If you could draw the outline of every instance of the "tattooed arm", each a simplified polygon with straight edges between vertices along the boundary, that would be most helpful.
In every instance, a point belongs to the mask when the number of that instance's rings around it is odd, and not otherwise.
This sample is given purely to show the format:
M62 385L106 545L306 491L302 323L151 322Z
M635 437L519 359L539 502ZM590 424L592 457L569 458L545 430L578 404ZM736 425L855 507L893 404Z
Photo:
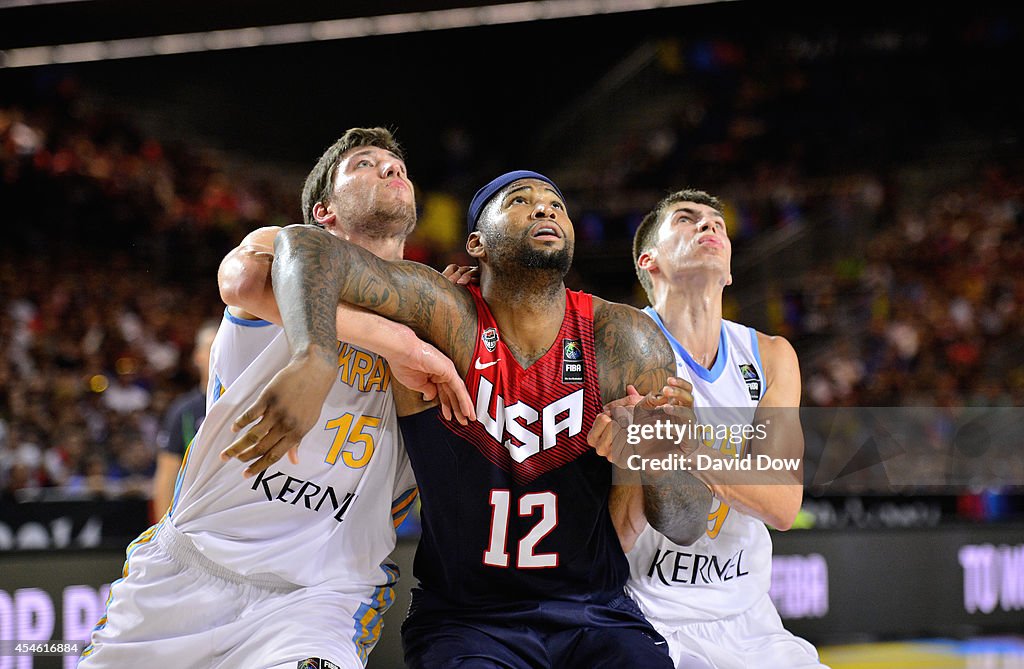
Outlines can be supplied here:
M332 313L339 301L363 308L410 327L418 334L431 341L452 359L461 375L467 371L473 348L473 335L476 327L476 313L472 299L466 290L447 281L441 274L422 264L406 261L385 261L360 247L313 226L297 225L284 228L275 239L276 260L273 269L274 290L285 326L293 351L311 350L334 356L336 336Z
M250 232L222 261L218 271L218 285L222 299L231 315L244 320L263 319L281 326L282 318L277 305L271 280L271 270L274 259L274 241L281 228L276 226L268 226ZM418 343L415 335L410 328L377 315L347 304L338 304L336 314L337 338L348 343L384 356L390 363L408 353Z
M658 393L675 372L675 358L670 346L654 322L642 312L629 306L594 299L594 330L602 398L606 404L627 395L627 386L633 385L640 394ZM640 472L642 487L617 486L610 497L610 510L625 551L629 550L642 529L644 519L654 528L676 543L683 545L693 544L705 531L712 497L708 487L683 470L657 471L645 469Z
M420 340L409 327L358 307L342 303L337 305L336 321L337 338L347 343L379 354L387 360L394 380L410 389L416 398L430 398L431 406L440 402L445 418L453 413L461 419L473 405L452 362L429 344ZM218 272L218 286L229 313L234 317L249 320L260 318L281 325L282 320L273 289L271 278L274 255L274 241L281 228L277 226L268 226L252 231L223 259ZM448 399L457 399L458 403L449 404Z
M633 385L640 394L656 392L665 386L667 379L675 374L675 358L670 346L653 320L641 311L630 306L605 301L594 297L594 332L598 358L598 369L603 403L607 404L627 395L627 385Z
M294 448L317 420L321 406L337 372L337 336L335 313L339 302L353 304L410 327L421 336L430 340L452 359L460 375L465 375L471 356L476 325L476 309L468 292L422 264L403 261L387 262L360 247L313 226L300 225L283 228L275 237L272 276L273 291L292 353L292 362L270 382L258 399L234 422L233 429L238 432L256 420L260 421L220 454L224 460L234 457L250 463L245 475L253 475L269 467L287 452L295 459ZM436 385L444 406L460 402L468 419L474 419L472 403L462 387L462 397L445 396L452 390L444 384ZM422 355L437 355L431 346Z

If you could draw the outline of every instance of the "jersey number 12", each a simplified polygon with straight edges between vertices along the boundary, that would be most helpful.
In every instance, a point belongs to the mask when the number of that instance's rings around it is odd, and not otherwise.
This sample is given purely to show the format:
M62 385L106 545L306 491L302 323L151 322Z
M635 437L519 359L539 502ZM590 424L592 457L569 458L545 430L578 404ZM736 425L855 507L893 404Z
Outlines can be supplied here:
M558 567L559 558L558 553L536 553L535 548L557 525L557 497L552 491L525 494L518 499L518 516L523 517L535 515L535 509L540 508L540 520L534 526L518 543L515 567L522 569ZM507 568L511 558L507 549L511 499L510 490L494 489L490 493L490 504L492 508L489 544L483 555L483 563L490 566Z

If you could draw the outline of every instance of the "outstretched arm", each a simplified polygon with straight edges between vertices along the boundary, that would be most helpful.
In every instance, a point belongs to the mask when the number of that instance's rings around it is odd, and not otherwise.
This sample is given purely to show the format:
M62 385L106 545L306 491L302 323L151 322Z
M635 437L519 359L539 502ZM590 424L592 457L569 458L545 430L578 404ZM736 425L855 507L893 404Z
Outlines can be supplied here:
M360 307L407 326L437 346L454 361L460 373L464 374L468 367L476 324L475 308L468 292L446 280L442 275L427 266L408 261L384 261L366 250L314 226L296 225L282 229L275 239L276 261L273 266L273 284L275 293L292 349L295 354L309 351L332 356L336 334L332 308L340 302Z
M312 226L302 225L281 229L274 238L275 256L271 270L273 293L293 356L288 366L277 375L232 427L237 432L258 421L221 454L224 459L235 457L250 464L245 473L249 476L264 470L289 451L295 460L294 449L312 426L337 372L337 333L335 313L339 301L353 303L413 327L442 346L450 357L462 362L462 373L468 364L475 327L475 308L466 290L455 286L426 266L408 262L385 262L366 250ZM435 384L442 406L462 406L456 416L462 421L474 419L472 403L461 381L461 375L433 346L417 340L402 353L428 368L447 365L445 383L432 376L426 380ZM399 375L397 364L391 367L399 381L412 385Z
M595 299L594 330L602 397L605 403L627 396L627 386L633 385L640 394L659 394L675 371L675 358L670 346L654 322L639 310L628 306ZM645 468L641 472L642 494L618 491L610 497L612 517L624 521L618 529L624 546L631 545L642 524L638 519L641 509L648 523L671 540L682 545L693 544L705 531L712 497L709 489L688 472L679 470L657 471ZM622 536L624 526L632 536Z
M271 278L274 255L274 240L282 228L275 226L258 228L246 236L241 243L224 258L218 270L218 285L221 297L232 315L245 319L259 318L281 325L283 321L275 296ZM379 354L390 360L394 357L399 358L413 347L417 338L409 327L347 304L337 304L335 316L338 339Z
M454 414L461 422L472 412L472 403L462 381L450 360L431 345L421 341L409 327L352 305L338 303L336 314L337 338L345 342L381 355L388 361L392 375L398 382L429 401L439 400L446 418ZM271 278L274 255L273 245L281 227L271 226L254 230L222 261L218 273L218 283L221 295L231 314L242 319L260 318L279 324L283 322L273 289Z

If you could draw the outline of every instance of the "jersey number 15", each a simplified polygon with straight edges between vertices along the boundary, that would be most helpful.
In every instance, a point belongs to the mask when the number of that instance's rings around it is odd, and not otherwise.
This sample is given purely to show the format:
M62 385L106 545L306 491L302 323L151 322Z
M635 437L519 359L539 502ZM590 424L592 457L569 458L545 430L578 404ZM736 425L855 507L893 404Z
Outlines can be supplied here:
M328 421L325 426L324 430L336 430L332 443L325 458L326 463L334 465L340 455L344 464L353 469L359 469L368 464L375 450L374 434L363 430L378 428L382 418L364 415L356 416L349 412L339 417Z

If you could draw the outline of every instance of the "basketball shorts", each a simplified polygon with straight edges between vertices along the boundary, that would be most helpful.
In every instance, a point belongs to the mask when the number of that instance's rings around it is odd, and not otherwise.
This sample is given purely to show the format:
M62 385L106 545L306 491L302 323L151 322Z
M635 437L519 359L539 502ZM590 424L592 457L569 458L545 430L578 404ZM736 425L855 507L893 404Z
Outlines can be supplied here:
M821 663L816 650L811 644L786 630L769 596L765 594L749 609L741 614L708 622L700 622L671 627L659 623L655 625L668 641L670 653L676 669L747 669L753 667L760 669L829 669Z
M242 577L203 557L189 539L165 521L151 530L130 547L123 578L112 584L106 614L99 622L79 665L80 669L107 669L151 665L154 660L179 669L286 669L361 669L381 632L383 611L394 600L390 589L359 588L364 597L330 588L298 587L269 576L265 578Z
M633 601L625 593L603 605L556 601L544 601L507 607L464 610L454 609L436 597L417 588L413 590L413 601L402 631L406 666L410 669L621 669L636 667L655 669L672 667L665 640L653 629Z

